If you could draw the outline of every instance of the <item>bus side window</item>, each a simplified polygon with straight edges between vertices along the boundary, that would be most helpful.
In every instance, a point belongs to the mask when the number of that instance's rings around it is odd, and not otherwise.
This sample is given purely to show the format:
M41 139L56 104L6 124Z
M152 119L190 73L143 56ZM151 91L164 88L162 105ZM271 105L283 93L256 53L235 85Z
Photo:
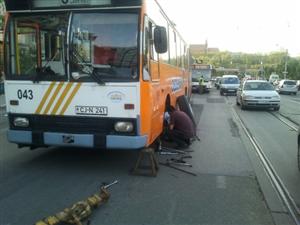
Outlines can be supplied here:
M150 22L149 23L150 39L150 56L151 60L159 61L158 60L158 55L155 50L154 43L154 30L155 26Z
M150 80L150 76L149 61L149 53L150 39L149 26L148 19L146 16L145 18L144 25L145 23L144 32L143 49L143 80L148 81Z

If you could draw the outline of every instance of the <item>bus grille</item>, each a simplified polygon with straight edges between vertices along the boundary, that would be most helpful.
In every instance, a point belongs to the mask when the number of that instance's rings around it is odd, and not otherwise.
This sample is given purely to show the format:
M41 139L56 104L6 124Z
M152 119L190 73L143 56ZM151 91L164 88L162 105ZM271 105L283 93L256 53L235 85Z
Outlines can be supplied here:
M13 129L19 129L21 128L14 127L13 123L14 117L25 117L29 119L30 127L25 129L23 128L20 130L29 130L43 132L62 132L66 133L89 134L93 133L104 134L117 134L114 131L114 123L121 120L124 121L129 121L133 122L134 126L134 132L126 135L136 135L136 119L104 118L87 117L71 116L49 116L18 114L9 114L10 128Z

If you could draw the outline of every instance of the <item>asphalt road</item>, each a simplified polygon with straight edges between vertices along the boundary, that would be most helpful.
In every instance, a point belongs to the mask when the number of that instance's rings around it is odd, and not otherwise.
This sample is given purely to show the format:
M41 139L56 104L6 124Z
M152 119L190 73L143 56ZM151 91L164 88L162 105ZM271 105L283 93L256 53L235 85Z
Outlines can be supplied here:
M300 92L298 92L298 93L296 96L292 95L285 95L281 94L281 106L280 113L300 125Z
M110 182L117 179L120 183L110 188L111 198L107 204L96 210L91 218L92 224L132 224L176 224L180 225L217 224L260 224L264 225L279 224L292 224L283 206L268 181L259 168L256 157L251 151L251 147L239 125L232 115L230 102L234 97L221 97L215 90L207 95L193 95L192 100L193 107L198 126L198 133L202 142L194 142L190 148L192 159L186 159L194 167L184 169L194 172L198 176L192 176L167 167L160 166L159 175L155 178L129 175L129 170L134 164L138 154L130 151L98 151L86 149L51 148L32 151L25 149L17 149L16 145L8 143L4 131L7 125L3 116L3 132L0 132L0 162L1 166L0 183L0 225L25 225L34 224L37 220L53 214L96 192L102 182ZM294 133L286 131L286 127L264 111L239 112L251 126L251 130L261 135L267 135L267 131L273 130L261 125L255 127L253 121L262 115L272 122L271 128L277 128L278 140L293 142ZM269 137L266 148L273 149L274 138ZM288 155L292 157L293 143L289 145ZM264 190L273 193L270 201ZM163 162L167 158L160 156L159 160ZM274 151L280 152L276 145ZM273 209L276 203L278 208ZM284 141L281 146L286 146ZM287 167L292 165L290 161Z
M300 172L297 165L297 132L284 124L270 113L272 111L264 110L249 110L243 111L237 106L234 107L254 137L258 140L259 144L271 162L277 173L285 185L292 197L300 209L300 194L299 190L300 184ZM285 116L300 124L300 96L281 95L281 107L279 112L275 112L275 115L280 114ZM233 97L228 100L233 104L235 100Z

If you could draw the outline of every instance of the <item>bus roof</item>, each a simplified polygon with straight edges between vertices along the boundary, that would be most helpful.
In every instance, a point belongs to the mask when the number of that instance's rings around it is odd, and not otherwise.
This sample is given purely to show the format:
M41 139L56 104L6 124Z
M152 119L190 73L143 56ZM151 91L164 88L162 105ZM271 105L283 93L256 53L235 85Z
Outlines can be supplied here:
M67 9L87 7L89 8L92 7L114 7L135 6L141 6L143 1L144 0L132 0L128 1L120 0L30 0L24 1L26 0L5 0L5 4L7 12L8 11L22 11L26 10L45 9Z

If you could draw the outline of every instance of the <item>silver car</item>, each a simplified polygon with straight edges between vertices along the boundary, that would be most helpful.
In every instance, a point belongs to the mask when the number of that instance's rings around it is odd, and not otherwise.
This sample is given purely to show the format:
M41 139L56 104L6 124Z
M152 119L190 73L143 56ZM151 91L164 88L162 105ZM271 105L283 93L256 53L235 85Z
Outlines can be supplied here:
M292 94L296 95L298 90L297 84L296 81L292 80L281 80L278 85L276 89L278 92L279 93L283 93Z
M252 108L273 108L277 112L280 108L280 98L279 94L275 91L274 87L268 82L263 80L246 80L245 82L241 84L237 92L236 103L241 106L241 109Z

